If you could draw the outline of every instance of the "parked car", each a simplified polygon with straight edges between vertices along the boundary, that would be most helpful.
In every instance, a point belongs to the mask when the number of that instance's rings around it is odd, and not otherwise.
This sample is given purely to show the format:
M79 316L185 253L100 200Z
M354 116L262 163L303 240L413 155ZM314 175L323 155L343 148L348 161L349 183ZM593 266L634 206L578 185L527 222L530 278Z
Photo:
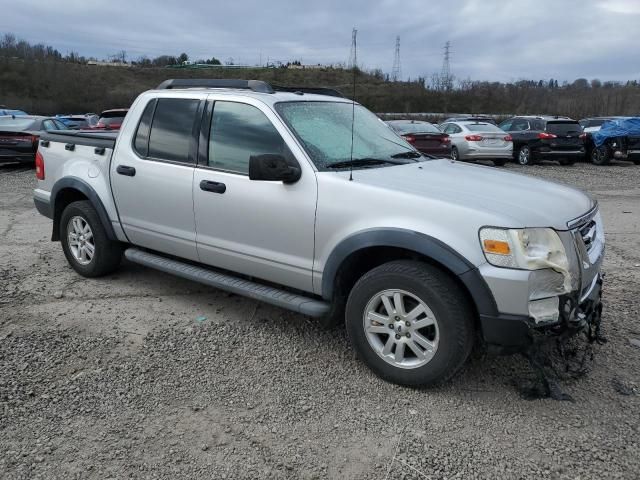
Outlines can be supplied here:
M97 125L98 120L98 116L78 115L60 115L55 118L63 123L70 129L74 130L91 129Z
M65 125L53 118L48 117L32 116L23 115L21 116L4 116L0 117L0 163L17 162L29 163L34 162L39 138L43 132L47 131L62 130L66 129Z
M640 162L640 117L615 118L604 123L598 131L592 132L587 135L587 148L590 149L590 161L597 165L605 165L609 163L611 159L631 161L638 165Z
M556 160L562 165L572 165L585 155L585 136L579 123L567 117L553 116L516 116L501 123L500 128L509 133L513 140L513 151L515 160L521 165L529 165L542 160Z
M439 130L436 126L428 122L411 120L395 120L386 122L390 127L418 150L425 154L437 157L444 157L449 158L451 154L451 142L448 135Z
M1 108L0 109L0 116L23 116L27 115L27 113L21 110L13 109L9 109L5 107Z
M455 160L471 161L482 160L491 160L497 166L504 166L513 157L511 137L501 129L490 123L474 121L445 122L441 126L442 131L449 135L452 144L451 151L451 158Z
M382 378L404 385L433 385L450 379L467 359L477 338L503 351L532 351L534 335L566 337L599 326L601 307L601 268L605 238L597 202L590 196L565 185L476 165L424 157L362 106L344 98L304 92L282 92L262 81L172 79L137 97L120 132L52 132L43 136L38 153L34 199L38 211L53 220L52 240L59 241L70 266L83 277L97 277L118 269L122 255L133 262L317 318L329 325L345 322L349 338L361 359Z
M591 132L598 131L605 122L618 119L628 118L629 117L615 116L611 116L607 117L593 117L581 119L578 123L579 123L585 133L589 133Z
M102 112L97 123L92 127L93 129L114 130L119 130L126 115L129 109L110 109Z
M452 117L447 119L441 123L458 122L468 122L466 121L489 123L497 126L497 123L493 117L486 115L468 115L466 116L462 116Z

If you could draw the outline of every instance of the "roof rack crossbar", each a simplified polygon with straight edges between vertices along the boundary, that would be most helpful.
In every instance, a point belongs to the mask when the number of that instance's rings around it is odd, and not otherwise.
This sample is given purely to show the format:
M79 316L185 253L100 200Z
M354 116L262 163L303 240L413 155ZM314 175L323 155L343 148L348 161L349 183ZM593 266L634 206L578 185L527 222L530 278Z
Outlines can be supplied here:
M157 88L160 90L165 89L188 88L218 88L241 89L246 89L261 93L274 93L274 89L267 83L263 81L255 80L227 79L169 79L162 82Z

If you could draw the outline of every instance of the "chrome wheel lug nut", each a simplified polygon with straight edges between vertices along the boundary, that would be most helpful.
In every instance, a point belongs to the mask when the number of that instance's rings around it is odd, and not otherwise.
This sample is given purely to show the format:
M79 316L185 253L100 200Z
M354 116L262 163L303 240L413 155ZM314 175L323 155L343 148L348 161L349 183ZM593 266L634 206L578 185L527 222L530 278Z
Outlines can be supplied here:
M409 327L411 326L411 323L408 321L406 321L405 324L408 328Z
M407 331L406 337L409 338L411 337L411 334L408 332Z
M393 330L394 329L394 325L393 324L389 324L388 327L388 328Z
M396 334L395 338L398 340L400 340L401 336L398 334Z

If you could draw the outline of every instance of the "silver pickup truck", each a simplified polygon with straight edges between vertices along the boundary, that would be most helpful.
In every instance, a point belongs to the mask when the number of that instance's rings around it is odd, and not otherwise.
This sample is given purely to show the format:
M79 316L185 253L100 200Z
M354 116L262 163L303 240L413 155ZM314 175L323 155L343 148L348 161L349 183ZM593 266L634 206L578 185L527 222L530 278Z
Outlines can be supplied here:
M170 80L136 98L118 134L65 132L43 135L37 152L35 202L38 211L53 220L52 240L61 242L67 261L81 276L96 277L116 270L123 255L130 261L315 317L329 325L344 322L353 347L366 364L382 378L404 385L432 385L447 380L461 368L476 341L505 352L527 349L537 335L565 334L591 328L600 321L604 232L597 204L591 197L572 188L483 166L425 157L365 108L327 89L279 89L263 82L248 80Z

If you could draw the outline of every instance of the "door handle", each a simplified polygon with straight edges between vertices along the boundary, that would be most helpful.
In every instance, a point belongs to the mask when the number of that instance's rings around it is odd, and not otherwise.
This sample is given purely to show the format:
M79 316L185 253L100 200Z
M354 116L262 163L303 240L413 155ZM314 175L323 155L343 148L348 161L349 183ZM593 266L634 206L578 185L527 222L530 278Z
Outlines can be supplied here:
M200 181L200 190L207 191L221 194L225 193L226 189L226 185L224 183L205 180Z
M136 173L136 169L133 167L123 165L119 165L116 169L117 173L121 175L129 176L133 177Z

